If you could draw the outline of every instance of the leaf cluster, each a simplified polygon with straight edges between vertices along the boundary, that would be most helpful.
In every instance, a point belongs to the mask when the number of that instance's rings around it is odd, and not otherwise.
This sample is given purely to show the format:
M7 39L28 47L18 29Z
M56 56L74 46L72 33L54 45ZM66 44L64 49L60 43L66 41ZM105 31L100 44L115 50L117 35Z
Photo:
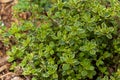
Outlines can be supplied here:
M10 30L9 28L8 33L3 33L4 41L7 44L5 45L9 44L8 37L9 36L14 36L16 43L7 53L10 57L9 62L10 62L14 63L11 69L14 68L13 69L17 66L21 67L23 71L23 75L34 75L33 80L84 80L88 79L101 80L119 80L120 78L120 70L119 72L120 64L119 66L120 58L120 38L119 33L120 25L118 24L120 15L120 2L117 0L59 0L51 2L46 0L41 0L42 2L38 0L35 1L31 0L31 2L28 0L27 2L33 6L32 10L32 13L36 12L39 13L36 18L31 18L31 19L27 21L23 21L23 23L19 26L15 25L14 23ZM40 26L36 25L34 21L40 20ZM29 7L30 6L26 6L25 10L27 9L28 11ZM45 11L47 15L41 13ZM23 4L19 4L19 6L24 4L22 3ZM43 9L43 8L48 8L44 10ZM22 9L24 8L18 7ZM23 31L27 31L27 33L25 32ZM17 62L19 59L19 63ZM41 12L38 11L40 10Z

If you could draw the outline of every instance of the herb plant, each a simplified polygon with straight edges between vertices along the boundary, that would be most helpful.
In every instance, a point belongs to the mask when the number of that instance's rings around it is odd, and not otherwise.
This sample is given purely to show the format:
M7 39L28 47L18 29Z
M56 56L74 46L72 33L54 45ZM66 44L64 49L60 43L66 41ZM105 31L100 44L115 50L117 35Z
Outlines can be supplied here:
M32 80L91 80L119 80L120 78L120 38L119 31L120 27L119 23L120 11L120 2L117 0L43 0L36 0L26 1L24 0L20 0L20 2L25 1L25 3L19 4L15 6L18 6L14 9L17 11L26 11L24 10L32 11L32 17L28 20L21 20L21 25L17 26L19 25L13 24L13 26L6 32L8 33L1 32L3 37L4 37L4 42L7 46L9 44L8 37L9 36L13 36L16 42L7 53L10 57L8 61L14 64L11 66L11 70L16 68L17 67L21 67L23 71L22 75L31 75L33 76ZM28 6L24 6L20 6L24 4L28 4ZM37 22L40 22L40 25L37 24Z

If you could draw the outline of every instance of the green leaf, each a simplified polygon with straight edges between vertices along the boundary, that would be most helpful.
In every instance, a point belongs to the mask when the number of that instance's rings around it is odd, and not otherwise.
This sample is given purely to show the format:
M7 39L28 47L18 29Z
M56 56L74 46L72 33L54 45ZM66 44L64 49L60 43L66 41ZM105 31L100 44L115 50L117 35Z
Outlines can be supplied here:
M48 77L51 76L47 73L43 73L42 76L44 77Z
M89 70L94 70L94 68L95 67L91 66L90 65Z
M102 26L104 28L108 27L107 26L103 21Z
M58 74L53 74L53 78L56 79L54 78L58 78Z
M91 50L90 53L91 55L95 55L96 53L96 51L95 50Z
M102 73L106 73L107 67L99 67L99 69Z
M104 62L103 61L99 59L98 61L97 59L96 65L98 66L104 64Z
M11 62L15 60L15 58L13 57L9 57L8 62Z
M107 38L112 39L112 35L111 34L107 34L106 36Z
M32 79L33 80L37 80L34 76Z
M81 72L82 77L83 76L86 76L88 74L87 71L86 72L85 70Z
M70 64L63 64L62 69L65 70L69 70L70 68Z
M111 56L111 53L107 52L106 51L103 55L104 58L107 58Z

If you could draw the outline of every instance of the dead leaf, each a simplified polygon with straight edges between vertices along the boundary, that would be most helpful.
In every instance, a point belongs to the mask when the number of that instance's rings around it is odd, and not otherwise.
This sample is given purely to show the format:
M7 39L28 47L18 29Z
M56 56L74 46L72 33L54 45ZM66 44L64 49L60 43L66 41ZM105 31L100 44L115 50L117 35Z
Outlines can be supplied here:
M19 77L15 77L10 80L23 80L23 79Z
M4 56L6 57L0 58L0 66L3 66L6 62L7 64L7 62L9 58L9 56Z
M9 69L9 64L6 64L0 67L0 72L4 71L5 70Z
M29 19L31 17L32 13L28 11L26 12L22 12L18 14L20 18L24 19L25 20Z

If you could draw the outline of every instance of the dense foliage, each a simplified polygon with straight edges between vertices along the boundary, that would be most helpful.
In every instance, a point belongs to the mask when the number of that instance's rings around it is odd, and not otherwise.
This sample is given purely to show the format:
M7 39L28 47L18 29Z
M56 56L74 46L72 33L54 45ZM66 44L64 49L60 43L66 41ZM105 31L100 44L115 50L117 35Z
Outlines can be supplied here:
M120 80L120 38L119 31L120 27L119 23L120 23L119 19L120 15L120 2L117 0L34 0L20 0L19 4L14 7L15 12L14 16L18 18L16 14L22 11L31 11L33 14L29 20L25 20L19 19L21 21L21 25L13 24L12 27L4 34L4 28L0 31L2 35L4 40L3 40L6 45L10 45L9 40L11 36L15 41L15 43L7 53L10 57L9 62L12 62L11 70L17 68L15 67L20 67L23 71L23 75L31 75L33 76L32 80L87 80L91 79L98 80Z

